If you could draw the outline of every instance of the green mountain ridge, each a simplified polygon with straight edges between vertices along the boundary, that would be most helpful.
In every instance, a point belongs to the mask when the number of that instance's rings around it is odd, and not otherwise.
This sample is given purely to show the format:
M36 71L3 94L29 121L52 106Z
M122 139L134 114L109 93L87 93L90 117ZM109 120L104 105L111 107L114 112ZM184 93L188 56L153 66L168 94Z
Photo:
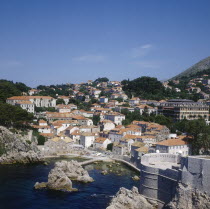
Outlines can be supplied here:
M210 69L210 56L200 61L192 66L186 70L170 79L168 80L173 80L180 79L180 78L185 76L188 77L193 75L197 73L205 70Z

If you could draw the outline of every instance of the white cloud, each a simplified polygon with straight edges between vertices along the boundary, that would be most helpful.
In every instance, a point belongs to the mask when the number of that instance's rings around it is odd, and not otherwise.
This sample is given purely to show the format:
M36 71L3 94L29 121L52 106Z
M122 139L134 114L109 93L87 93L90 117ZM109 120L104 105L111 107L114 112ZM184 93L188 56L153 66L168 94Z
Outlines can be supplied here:
M131 57L134 58L142 57L146 55L150 52L153 47L153 45L151 44L147 44L143 45L136 47L131 50Z
M147 45L142 45L141 48L144 49L152 48L152 45L150 44L145 44Z
M96 55L90 54L88 55L87 55L76 57L73 58L74 61L83 62L90 62L97 63L102 62L106 60L106 57L102 55Z

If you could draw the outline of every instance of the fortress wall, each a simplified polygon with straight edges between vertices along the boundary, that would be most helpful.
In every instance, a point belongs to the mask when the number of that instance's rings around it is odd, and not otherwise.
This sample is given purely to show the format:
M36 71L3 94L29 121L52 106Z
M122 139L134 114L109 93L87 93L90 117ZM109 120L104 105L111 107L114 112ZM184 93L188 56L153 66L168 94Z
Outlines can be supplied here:
M210 194L210 159L208 158L201 158L197 156L188 156L190 157L182 158L181 163L181 170L182 168L181 177L181 182L184 184L186 184L198 189L199 191L206 192L209 194Z
M178 163L180 161L181 157L179 155L175 155L166 153L150 153L152 154L147 154L143 156L142 155L141 162L142 164L146 164L158 162L165 162Z
M179 182L180 182L186 185L190 185L191 187L196 188L201 192L205 192L210 195L210 158L206 158L199 156L194 156L182 157L175 155L164 153L153 153L144 155L141 160L141 168L140 189L140 193L149 199L156 199L159 205L159 208L162 208L164 204L162 203L169 203L176 194L176 188ZM163 163L171 164L172 168L163 169ZM180 167L178 170L178 165L174 168L175 163L180 163Z
M180 161L180 159L178 155L174 155L165 153L151 153L153 154L148 154L143 156L141 160L141 168L140 189L140 193L145 196L149 198L155 199L165 203L169 203L175 194L175 190L178 183L179 176L179 172L178 170L170 169L161 169L157 167L158 163L160 163L160 167L165 162L174 164ZM163 206L162 204L158 206L161 208ZM154 163L156 163L155 167L154 168Z

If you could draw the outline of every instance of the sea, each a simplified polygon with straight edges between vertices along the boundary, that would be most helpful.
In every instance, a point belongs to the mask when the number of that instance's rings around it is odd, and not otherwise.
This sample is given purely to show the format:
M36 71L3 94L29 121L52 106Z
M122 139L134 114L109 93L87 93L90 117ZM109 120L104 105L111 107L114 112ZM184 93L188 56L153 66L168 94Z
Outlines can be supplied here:
M73 187L78 189L80 191L74 192L67 192L47 190L46 189L38 190L33 189L36 182L46 182L49 171L54 167L54 163L59 159L51 159L48 165L39 164L27 165L0 165L0 209L105 209L109 204L113 196L116 194L120 187L124 187L130 189L134 186L139 187L139 181L132 180L132 177L140 174L123 164L111 166L109 163L92 164L85 167L88 171L89 175L94 179L94 182L88 183L86 184L73 181ZM108 175L102 175L101 171L105 169L109 170Z

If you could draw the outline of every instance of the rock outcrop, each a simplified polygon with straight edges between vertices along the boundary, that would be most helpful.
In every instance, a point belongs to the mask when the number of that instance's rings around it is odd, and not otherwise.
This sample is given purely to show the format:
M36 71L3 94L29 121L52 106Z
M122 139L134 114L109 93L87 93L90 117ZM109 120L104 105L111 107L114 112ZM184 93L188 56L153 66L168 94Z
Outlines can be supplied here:
M114 198L112 200L108 208L106 209L155 209L156 207L156 206L148 202L143 196L139 194L138 189L135 187L134 187L130 190L126 189L122 187L118 192Z
M90 177L87 171L83 169L81 165L76 161L72 160L73 161L63 161L57 162L55 163L55 167L51 170L48 176L48 182L40 182L42 183L37 182L34 186L35 189L40 189L45 188L54 190L69 191L77 191L77 189L73 188L72 187L72 180L78 181L86 183L94 181L92 180L94 179Z
M141 180L140 179L140 177L136 175L131 178L135 181Z
M57 168L55 168L51 170L48 176L48 182L41 182L43 183L36 182L35 186L34 184L35 189L39 189L46 188L52 190L70 191L77 191L77 189L73 188L72 187L72 183L71 181L62 170L63 169Z
M36 144L34 142L30 143L26 142L26 141L21 139L21 137L14 134L7 129L7 128L0 126L0 152L1 150L0 164L4 164L23 163L32 163L39 162L43 161L43 158L40 153L38 149Z
M64 161L56 162L55 165L56 168L60 168L67 176L69 178L72 180L83 182L86 183L95 181L90 177L88 173L77 161L72 160L70 161Z
M205 193L200 192L198 189L193 188L188 185L187 186L180 183L179 184L177 188L176 194L174 198L169 204L164 207L166 209L210 209L210 196L209 196Z
M7 164L22 163L20 164L35 163L42 162L43 160L39 153L34 152L34 151L31 150L27 152L8 152L8 154L5 154L0 157L0 164Z

